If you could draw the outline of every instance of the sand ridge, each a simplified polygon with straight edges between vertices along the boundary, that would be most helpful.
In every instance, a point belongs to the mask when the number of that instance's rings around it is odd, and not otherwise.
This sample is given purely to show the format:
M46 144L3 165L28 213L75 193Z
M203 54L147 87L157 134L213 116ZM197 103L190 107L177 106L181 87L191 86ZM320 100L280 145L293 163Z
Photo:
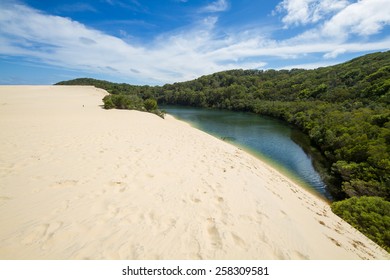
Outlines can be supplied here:
M332 213L328 204L296 184L266 164L241 150L169 116L163 119L151 114L136 111L104 110L101 106L105 91L93 87L69 86L0 86L0 259L390 259L389 254Z

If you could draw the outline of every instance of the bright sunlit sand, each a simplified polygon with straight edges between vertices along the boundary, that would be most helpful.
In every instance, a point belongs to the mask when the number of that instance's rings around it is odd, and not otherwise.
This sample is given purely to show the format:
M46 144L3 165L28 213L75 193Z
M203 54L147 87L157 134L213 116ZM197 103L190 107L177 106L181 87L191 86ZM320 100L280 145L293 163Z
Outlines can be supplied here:
M103 110L101 99L108 93L95 87L67 86L0 86L0 259L389 259L389 254L332 213L328 204L305 190L261 161L235 147L168 116L164 120L155 115L135 111Z

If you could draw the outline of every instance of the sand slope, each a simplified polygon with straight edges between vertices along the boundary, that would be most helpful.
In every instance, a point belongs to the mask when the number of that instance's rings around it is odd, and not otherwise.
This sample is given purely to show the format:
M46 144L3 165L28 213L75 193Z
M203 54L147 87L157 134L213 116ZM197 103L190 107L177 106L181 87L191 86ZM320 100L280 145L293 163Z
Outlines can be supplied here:
M262 162L234 147L170 117L162 119L154 115L135 111L103 110L100 106L104 91L90 87L42 86L1 86L0 94L0 259L378 259L389 259L389 254L333 214L326 203L295 184Z

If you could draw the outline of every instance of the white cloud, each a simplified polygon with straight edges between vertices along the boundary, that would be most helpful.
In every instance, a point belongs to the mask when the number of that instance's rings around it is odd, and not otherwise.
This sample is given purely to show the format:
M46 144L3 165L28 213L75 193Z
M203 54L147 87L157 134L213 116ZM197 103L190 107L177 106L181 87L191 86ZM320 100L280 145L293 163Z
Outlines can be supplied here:
M47 15L35 10L22 5L10 5L1 7L0 18L0 24L2 27L0 34L1 41L6 44L0 44L0 53L10 55L28 56L47 63L59 65L64 65L65 67L90 68L99 67L104 68L117 61L121 61L123 57L129 58L134 55L139 55L143 53L142 48L138 48L127 44L121 40L85 26L75 21L62 17Z
M309 20L308 1L306 0L283 0L277 7L278 12L282 12L286 11L287 15L284 16L282 20L286 25L307 23Z
M360 0L353 3L343 0L283 0L277 7L277 12L286 13L282 20L286 27L299 25L312 24L318 23L315 32L320 32L322 36L344 39L350 35L366 36L374 34L378 32L386 25L390 24L390 5L389 0ZM304 36L313 31L307 31Z
M234 63L224 63L225 57L221 58L217 56L211 57L207 54L223 46L227 43L213 38L213 30L217 21L217 17L208 17L197 23L193 28L167 34L162 34L156 38L152 46L138 46L86 26L68 18L48 15L23 5L0 5L0 24L2 28L0 32L0 54L5 55L25 57L38 62L74 69L119 75L145 82L169 82L190 79L205 74L232 68L244 68L264 65L260 60L258 63L241 61ZM229 61L233 60L234 56L227 56Z
M342 9L348 5L348 1L344 0L283 0L277 7L277 11L281 13L286 13L282 20L287 26L292 25L304 25L310 23L315 23L323 19L330 14L334 13Z
M306 30L294 37L285 41L291 44L297 45L306 43L313 46L313 42L328 42L335 47L327 52L322 56L326 59L334 58L351 50L339 47L352 38L357 39L365 46L371 45L367 42L368 36L378 33L390 23L390 6L388 0L360 0L354 3L347 1L326 0L322 1L314 0L284 0L278 5L277 10L286 13L282 20L286 24L285 27L309 24L312 24L311 29Z
M347 38L350 34L362 36L367 36L378 33L384 26L390 24L390 4L388 0L361 0L346 7L324 24L322 31L324 35L342 38Z
M341 54L345 53L347 50L344 48L339 48L335 49L327 53L325 53L323 57L326 59L336 58L337 57Z
M3 1L0 5L0 55L6 56L21 57L28 61L63 67L69 69L87 71L100 74L108 74L139 83L157 83L174 82L188 80L207 74L223 70L241 68L245 69L262 68L266 66L265 60L274 57L285 59L296 59L308 54L318 54L325 59L332 59L343 53L381 50L388 49L390 45L390 37L381 41L348 43L343 41L330 39L322 34L327 26L320 26L294 38L278 41L261 34L261 29L252 29L241 32L224 30L224 37L217 30L218 16L212 16L206 17L190 26L169 33L161 34L146 45L135 44L130 34L125 41L121 39L90 28L76 21L62 17L49 15L24 5L6 4ZM328 22L340 26L349 26L341 28L338 32L352 28L352 26L339 23L334 16ZM299 62L285 62L291 64ZM372 9L371 13L377 10Z
M200 10L203 12L221 12L225 11L229 8L229 4L228 4L227 0L217 0L206 6L202 9Z
M339 63L340 62L332 61L323 61L325 62L310 63L298 64L288 65L281 67L275 70L279 70L283 69L285 70L296 69L315 69L332 65Z

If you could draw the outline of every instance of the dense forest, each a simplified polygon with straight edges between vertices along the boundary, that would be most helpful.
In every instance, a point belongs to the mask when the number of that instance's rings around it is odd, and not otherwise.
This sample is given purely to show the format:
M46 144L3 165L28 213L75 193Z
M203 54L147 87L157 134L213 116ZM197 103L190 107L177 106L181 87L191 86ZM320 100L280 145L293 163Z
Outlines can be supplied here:
M338 209L337 214L345 218L354 211L360 215L366 210L382 213L377 220L379 224L367 224L364 219L354 219L349 222L389 250L390 244L390 137L390 51L366 55L338 65L310 70L297 69L287 70L235 70L220 72L190 81L159 86L139 86L120 84L85 78L57 83L68 85L93 85L107 90L110 94L105 101L106 108L133 108L131 99L155 101L159 104L177 105L234 110L239 111L248 111L281 119L297 127L308 135L313 145L318 147L328 162L330 178L327 182L334 197L349 206L344 208L338 204L331 209ZM357 207L356 199L364 200L367 196L383 198L375 201L377 207ZM369 234L380 230L386 230L387 234ZM118 101L108 103L113 98ZM370 200L366 203L374 203Z

